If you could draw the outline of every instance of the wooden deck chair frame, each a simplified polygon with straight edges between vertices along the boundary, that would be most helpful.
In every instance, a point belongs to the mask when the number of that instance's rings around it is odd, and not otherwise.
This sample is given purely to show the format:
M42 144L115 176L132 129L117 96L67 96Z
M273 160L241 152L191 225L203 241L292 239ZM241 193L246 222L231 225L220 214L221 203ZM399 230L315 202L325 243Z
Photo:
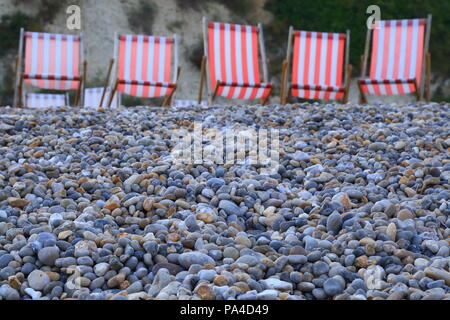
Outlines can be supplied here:
M429 47L431 31L432 20L432 16L433 15L429 14L426 19L425 35L424 44L424 52L422 66L422 82L419 87L416 80L414 84L416 90L415 95L419 103L425 95L426 102L430 102L431 98L431 88L430 84L431 70L431 55L429 52ZM367 78L368 74L368 70L369 54L371 48L373 35L373 29L368 29L366 34L366 38L364 52L360 59L361 67L361 79ZM361 85L358 81L359 97L359 104L367 104L367 95L363 90Z
M15 88L13 106L21 108L23 107L24 79L23 75L24 63L24 51L25 47L24 42L25 32L24 28L21 28L20 33L19 46L18 50L18 54L16 58L15 73L16 78L15 83ZM79 73L81 78L75 97L75 101L74 106L80 106L83 96L84 87L86 82L88 63L85 59L84 34L80 33L79 38L80 36L80 56Z
M100 102L99 107L101 111L103 102L106 97L106 92L108 87L112 84L112 85L107 105L110 109L113 99L114 95L116 94L119 86L118 71L119 63L118 65L119 57L119 38L120 36L118 32L115 32L114 39L114 57L110 60L106 79L104 88ZM182 69L179 65L179 47L177 34L173 34L174 44L174 57L171 62L172 62L174 71L173 82L175 85L174 89L171 94L166 97L162 105L163 107L172 105L173 98L178 88L178 83ZM121 100L122 93L118 93L118 97L119 105ZM114 71L114 75L112 78L110 77ZM113 79L113 83L111 83L111 79Z
M286 59L282 62L282 76L281 81L280 102L283 106L286 104L290 96L290 92L292 84L289 81L289 76L292 72L291 68L293 53L294 32L295 31L292 25L289 29L288 44L287 55ZM349 62L350 52L350 30L346 30L346 39L345 50L344 65L345 69L344 74L343 83L345 83L345 88L344 95L340 102L344 104L348 102L349 90L350 90L351 78L353 67Z
M206 84L207 96L207 101L209 106L211 106L217 96L217 93L221 83L218 79L215 89L211 88L211 80L209 68L209 54L208 23L208 19L204 16L202 20L203 30L204 50L204 54L202 58L201 69L200 87L197 102L201 104L203 96L203 88ZM258 63L262 63L262 71L263 77L262 82L268 83L268 62L267 60L264 39L263 27L261 23L258 23L258 36L259 48L260 54ZM270 97L273 88L271 88L269 94L266 99L261 99L261 104L266 105Z

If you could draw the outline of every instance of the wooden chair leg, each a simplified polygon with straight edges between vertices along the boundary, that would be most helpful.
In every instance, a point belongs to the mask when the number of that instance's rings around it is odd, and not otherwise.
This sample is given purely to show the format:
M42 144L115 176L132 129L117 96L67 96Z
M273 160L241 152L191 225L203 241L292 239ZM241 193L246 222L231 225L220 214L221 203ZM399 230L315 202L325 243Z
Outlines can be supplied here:
M78 105L79 106L81 107L84 102L85 101L82 101L84 97L84 89L86 85L87 79L87 73L88 65L88 61L85 60L83 64L83 80L79 98Z
M280 100L280 104L284 105L285 103L286 105L286 96L285 98L286 92L285 93L286 87L286 80L287 66L288 62L289 61L285 60L282 65L282 76L281 81Z
M351 80L351 76L353 68L353 66L349 64L347 67L347 73L346 86L344 96L341 102L343 103L341 104L346 104L348 101L350 88Z
M367 104L367 98L365 93L362 88L362 86L360 82L358 82L358 87L360 95L359 99L359 103L362 104Z
M172 105L171 104L172 98L174 94L177 89L177 86L175 86L171 93L166 97L164 101L162 106L164 107Z
M19 108L23 108L23 77L22 75L19 81L18 96L18 102L17 107Z
M79 106L79 102L81 94L82 87L83 83L83 79L81 79L76 93L75 99L74 106Z
M206 76L206 56L203 56L201 66L201 72L200 85L198 97L198 104L200 105L202 101L203 92L203 88Z
M110 62L108 69L108 71L105 83L104 89L102 93L102 96L100 101L99 108L100 109L102 108L103 104L107 89L108 86L110 81L110 77L112 72L112 68L114 64L115 60L116 59L111 59Z
M426 101L428 104L431 100L431 55L429 52L426 56L426 82L425 91Z
M416 79L414 79L414 84L416 97L418 102L421 102L422 101L422 97L420 92L419 89Z
M116 93L119 83L119 80L117 79L113 88L110 93L109 102L108 100L107 108L110 108L114 97Z
M217 81L216 85L212 98L212 102L214 102L215 98L216 98L219 88L221 84L221 81Z

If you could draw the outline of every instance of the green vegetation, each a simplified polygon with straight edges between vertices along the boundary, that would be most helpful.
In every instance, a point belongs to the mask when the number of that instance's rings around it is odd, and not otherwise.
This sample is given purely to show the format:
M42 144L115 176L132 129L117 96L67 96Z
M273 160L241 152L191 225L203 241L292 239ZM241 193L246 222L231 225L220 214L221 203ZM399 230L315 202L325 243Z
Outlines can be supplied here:
M175 32L181 29L184 23L182 20L175 20L167 25L167 27L170 31Z
M232 13L240 17L246 17L252 10L254 5L252 0L227 0L225 1L221 0L175 0L178 6L183 9L189 9L193 10L198 11L205 8L209 3L214 2L219 3L223 5L229 9Z
M187 55L188 59L189 62L194 66L200 70L202 61L202 57L204 56L204 46L203 39L201 39L194 45L190 47L192 48L184 50L186 55Z
M358 71L360 57L363 53L366 33L366 22L369 16L366 12L368 5L378 5L381 10L381 19L425 18L429 13L433 15L432 29L430 47L432 57L433 73L448 77L450 73L450 65L448 56L450 45L450 1L420 0L338 0L269 0L266 4L266 9L274 14L274 20L266 29L267 48L274 62L280 63L285 54L288 34L287 29L291 25L297 29L330 32L345 32L347 28L351 30L351 62Z
M152 30L153 24L157 11L157 7L152 1L148 0L140 0L138 7L134 8L128 12L128 21L131 28L133 32L145 34L150 35L152 34Z
M35 21L32 17L25 14L21 12L16 12L10 15L4 15L0 17L0 57L4 56L18 50L19 37L21 28L27 28L25 30L40 31L41 27Z

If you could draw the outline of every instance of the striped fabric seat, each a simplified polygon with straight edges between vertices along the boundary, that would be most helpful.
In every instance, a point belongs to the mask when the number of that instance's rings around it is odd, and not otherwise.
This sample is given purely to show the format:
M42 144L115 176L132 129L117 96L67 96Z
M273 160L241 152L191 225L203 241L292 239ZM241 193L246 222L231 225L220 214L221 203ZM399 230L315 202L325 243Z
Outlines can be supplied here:
M79 36L29 32L25 32L25 69L23 75L26 83L43 89L64 90L77 89L82 79L80 75L80 53L81 39Z
M119 35L118 72L118 91L133 96L145 98L151 98L169 96L176 88L176 84L170 81L172 57L172 48L175 42L174 38L161 37L137 35Z
M405 94L417 92L422 80L426 19L413 19L411 20L393 20L379 21L377 26L373 31L372 46L369 77L358 80L362 92L377 95L390 95Z
M342 99L345 93L344 78L344 63L346 40L346 34L299 31L294 31L294 41L292 67L292 76L291 95L298 98L330 100Z
M260 72L258 59L259 51L258 45L259 27L213 22L209 22L207 27L208 31L208 59L211 87L217 95L228 98L235 99L265 99L270 95L272 88L271 83L261 82L260 77Z
M177 107L184 107L197 106L198 104L198 102L194 100L174 100L174 106ZM205 101L203 101L199 104L202 106L207 106L207 102Z
M97 108L99 107L104 88L87 88L86 90L85 88L84 101L84 107L87 108ZM102 105L103 108L107 107L108 101L109 96L111 92L111 90L108 86ZM118 98L116 93L115 95L112 104L113 107L118 107Z
M66 106L66 95L62 94L44 94L28 93L30 94L26 94L26 100L25 98L26 107L31 108L41 108L58 107L62 107Z

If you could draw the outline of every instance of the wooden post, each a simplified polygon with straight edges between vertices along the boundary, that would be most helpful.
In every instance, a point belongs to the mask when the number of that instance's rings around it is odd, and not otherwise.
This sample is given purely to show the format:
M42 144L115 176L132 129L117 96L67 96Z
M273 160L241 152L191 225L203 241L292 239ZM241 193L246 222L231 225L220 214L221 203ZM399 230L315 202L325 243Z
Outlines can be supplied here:
M361 79L358 79L358 83L357 81L359 92L359 104L366 104L367 102L366 96L362 89L361 85L359 81ZM365 55L362 55L360 58L360 67L362 71L364 67ZM362 80L364 77L364 75L362 75L361 78Z
M80 98L79 105L82 106L82 104L84 101L84 91L86 86L87 78L88 62L86 59L83 64L83 83L82 90L80 93Z
M206 56L203 56L201 66L200 86L199 90L198 99L198 104L200 105L202 101L203 92L203 88L206 75L206 69L205 71L206 65Z
M221 82L220 80L217 80L216 86L214 91L213 94L212 98L212 102L214 102L215 98L217 95L218 90L220 86Z
M178 81L179 73L180 72L179 67L179 56L178 43L178 39L176 34L173 35L174 43L174 69L172 70L175 70L173 81L175 83Z
M110 61L109 65L106 79L104 88L102 94L99 106L99 109L101 109L103 105L104 100L109 84L112 71L113 66L115 62L115 60L113 57Z
M349 62L350 58L350 39L351 35L350 30L346 30L346 39L345 60L345 73L344 80L346 84L346 86L344 96L341 102L344 104L348 102L349 90L350 90L351 76L353 67L351 66Z
M207 97L208 105L211 106L213 102L213 100L212 91L211 93L212 88L210 88L211 80L208 66L209 64L209 53L208 46L209 42L208 35L208 25L207 18L205 17L204 16L202 20L203 26L204 49L204 55L206 58L205 68L206 82L206 87L208 94L208 99Z
M107 106L109 108L110 108L115 94L116 94L117 89L119 84L119 80L117 79L116 79L114 87L112 88L110 93L109 100Z
M181 68L179 65L179 47L177 34L173 34L174 44L174 69L172 70L175 70L174 74L173 81L176 85L175 89L169 97L169 98L167 106L172 106L172 101L178 87L178 82L181 72Z
M80 106L81 100L81 96L84 84L86 80L87 66L87 61L84 61L83 66L83 72L76 95L75 104L75 106Z
M269 83L268 78L269 78L268 71L268 66L265 48L264 39L263 27L261 23L259 23L258 26L258 34L260 45L261 57L262 61L263 73L263 82Z
M87 66L88 64L86 59L85 58L84 36L84 35L83 31L80 34L80 61L83 61L83 65L81 66L82 70L82 80L83 78L82 84L77 103L77 106L81 106L83 104L84 100L84 89L86 85L86 81L87 77L86 72L87 74Z
M19 80L18 97L18 102L17 107L19 108L23 108L23 82L24 80L22 75Z
M287 67L288 61L286 60L284 60L282 64L282 75L281 80L280 99L280 104L284 105L285 103L285 94L286 78Z
M262 64L263 76L263 82L268 83L269 81L268 69L268 65L265 48L264 39L263 27L261 23L259 23L258 26L258 31L259 43L260 47ZM265 99L261 99L261 104L264 105L268 100L270 95Z
M417 82L417 79L414 79L414 83L415 91L418 102L421 102L422 98L420 91L420 89Z
M18 57L16 70L15 89L14 96L13 107L17 107L22 104L22 98L19 91L19 86L22 86L22 66L23 56L24 38L25 32L23 28L21 28L20 32L20 36L18 52Z
M293 26L290 26L289 31L288 40L287 55L285 61L286 63L284 76L282 79L282 89L281 104L286 104L289 96L288 80L292 55L292 47L294 34L294 30Z
M426 67L426 63L427 56L429 52L429 47L431 32L432 16L430 13L427 17L426 24L426 30L424 46L424 55L422 65L422 79L425 79L426 73L427 72ZM425 90L425 81L422 80L422 83L418 84L420 85L420 91L422 96L426 95Z
M348 102L350 86L351 82L351 77L353 68L354 67L350 64L347 65L346 76L346 86L344 96L342 100L342 103L345 104Z
M371 36L372 34L372 30L370 29L368 29L366 36L366 40L365 44L364 55L362 56L361 69L361 78L364 78L366 75L366 73L368 62L369 53Z
M431 55L429 52L426 57L426 84L425 91L426 101L428 104L431 100Z

